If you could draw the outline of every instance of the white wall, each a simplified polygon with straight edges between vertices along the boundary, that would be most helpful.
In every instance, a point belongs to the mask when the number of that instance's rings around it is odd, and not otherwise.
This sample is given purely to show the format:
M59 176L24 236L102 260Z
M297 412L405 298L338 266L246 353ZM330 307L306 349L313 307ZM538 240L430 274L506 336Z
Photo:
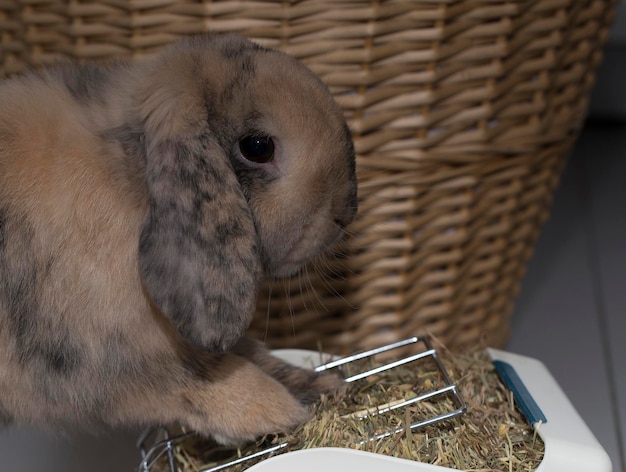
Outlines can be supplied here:
M626 44L626 4L623 0L618 7L617 16L614 24L612 30L612 35L611 39L612 43L621 43Z
M594 118L610 118L626 120L626 2L622 1L618 7L616 20L612 27L610 39L605 51L604 60L597 74L597 81L592 98L590 116Z

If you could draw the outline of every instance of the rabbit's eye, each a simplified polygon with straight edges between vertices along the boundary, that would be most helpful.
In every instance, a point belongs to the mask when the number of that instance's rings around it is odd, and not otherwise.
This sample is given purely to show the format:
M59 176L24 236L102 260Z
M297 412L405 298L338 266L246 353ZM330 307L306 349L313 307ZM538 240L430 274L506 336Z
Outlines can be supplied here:
M239 148L244 158L252 162L259 163L266 163L272 160L274 156L274 143L271 137L267 136L245 136L239 142Z

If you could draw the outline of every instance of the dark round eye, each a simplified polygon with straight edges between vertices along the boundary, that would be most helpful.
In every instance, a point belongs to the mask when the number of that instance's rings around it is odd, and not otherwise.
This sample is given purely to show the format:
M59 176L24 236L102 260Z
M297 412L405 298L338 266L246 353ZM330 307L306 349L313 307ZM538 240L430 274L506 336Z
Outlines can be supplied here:
M253 136L255 135L243 137L239 142L239 146L242 156L251 162L260 163L266 163L272 160L274 156L274 143L271 137L267 136Z

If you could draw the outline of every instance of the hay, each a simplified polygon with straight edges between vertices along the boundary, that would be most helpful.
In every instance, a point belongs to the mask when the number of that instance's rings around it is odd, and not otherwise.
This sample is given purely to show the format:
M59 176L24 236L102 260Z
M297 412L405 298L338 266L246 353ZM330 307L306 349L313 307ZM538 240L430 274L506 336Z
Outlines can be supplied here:
M381 440L367 441L373 434L402 427L415 421L451 411L455 408L451 397L445 397L435 401L422 401L410 407L378 415L374 414L381 405L419 394L441 384L442 380L435 366L418 363L411 367L403 367L356 382L343 391L333 395L323 397L315 407L315 418L290 435L276 434L265 436L258 443L241 450L224 449L203 438L192 437L177 445L174 452L179 463L178 472L198 472L232 459L250 454L273 445L288 443L280 452L315 447L346 447L463 470L480 471L509 471L530 472L537 468L543 458L544 444L514 405L512 395L501 383L485 350L461 356L439 355L449 375L456 384L467 405L467 411L464 415L413 431L409 429ZM242 471L263 459L257 459L226 469L230 471ZM156 472L169 472L168 463L164 460L152 469Z

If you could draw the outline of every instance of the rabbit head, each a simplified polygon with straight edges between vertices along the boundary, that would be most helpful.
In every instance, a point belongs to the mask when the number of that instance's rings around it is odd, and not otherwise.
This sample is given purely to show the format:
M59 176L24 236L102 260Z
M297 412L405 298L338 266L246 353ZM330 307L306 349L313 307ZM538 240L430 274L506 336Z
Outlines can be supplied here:
M357 207L354 148L342 113L321 81L303 65L283 53L265 49L237 36L202 36L186 39L142 64L135 76L134 109L144 131L149 210L141 233L139 259L145 286L156 305L169 317L189 342L213 350L224 350L233 344L247 328L256 300L258 286L263 276L279 277L292 275L310 260L333 245L353 218Z

